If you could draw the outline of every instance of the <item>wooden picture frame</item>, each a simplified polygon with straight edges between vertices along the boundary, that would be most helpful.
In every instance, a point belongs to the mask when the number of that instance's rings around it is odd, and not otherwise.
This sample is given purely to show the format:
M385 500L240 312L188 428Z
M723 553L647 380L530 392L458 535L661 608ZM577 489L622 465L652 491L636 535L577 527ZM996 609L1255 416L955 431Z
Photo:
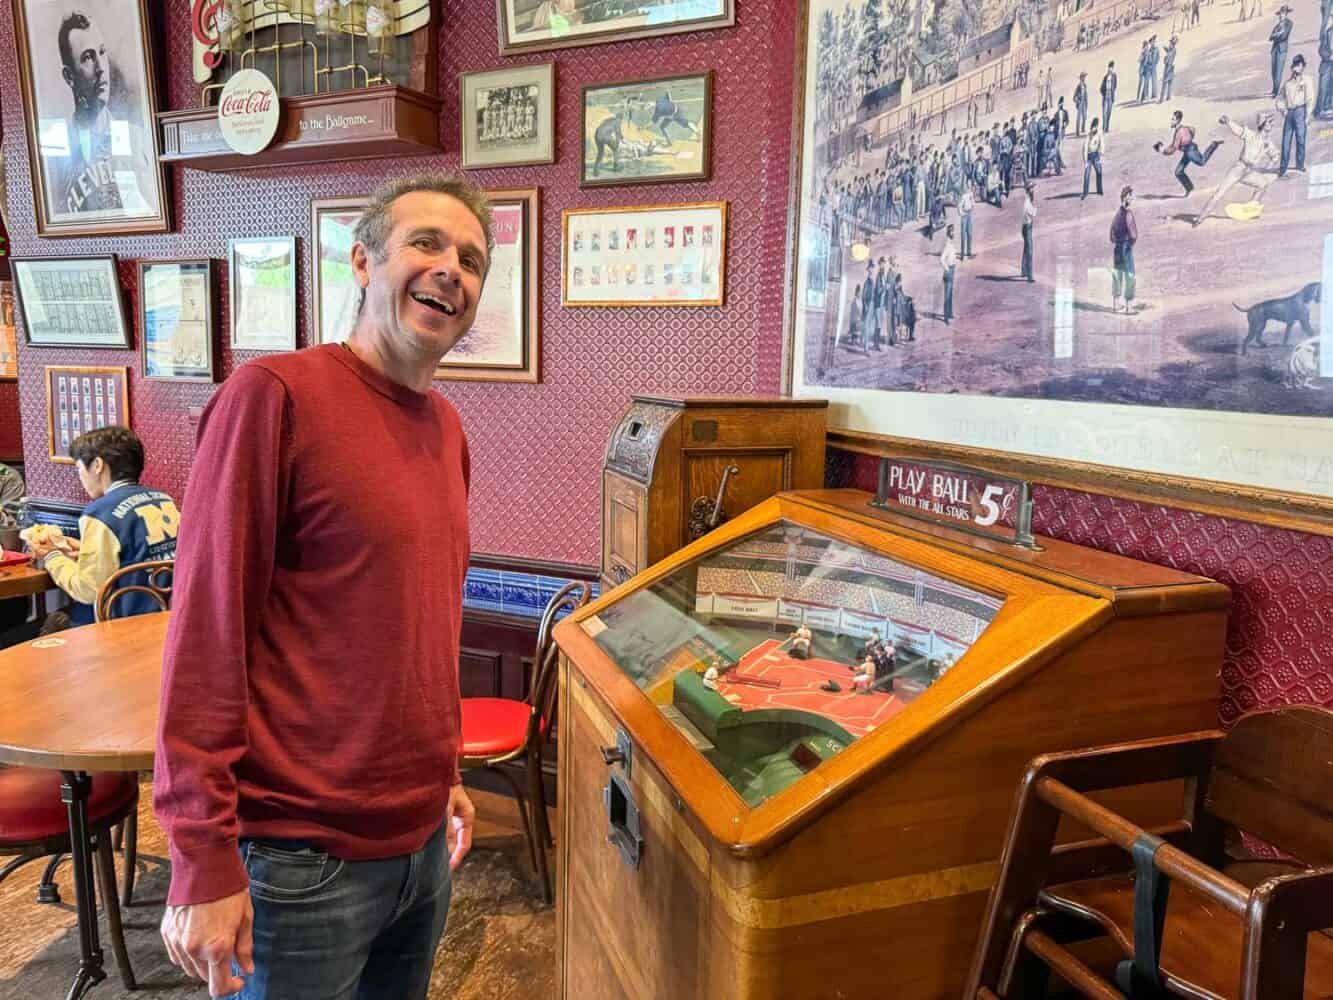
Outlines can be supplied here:
M459 74L461 159L464 169L550 164L555 162L555 66L553 62Z
M0 280L0 382L11 382L17 380L17 344L16 307L13 281L9 279Z
M311 200L310 304L312 337L315 343L336 343L345 341L352 332L362 293L351 271L350 254L355 226L369 200L368 196Z
M129 427L129 371L128 367L72 366L47 366L44 370L48 437L48 460L58 464L73 464L74 460L68 456L69 444L82 433L103 426L117 425Z
M218 355L216 348L215 268L213 260L206 259L145 260L138 263L139 286L138 311L141 369L144 379L210 383L218 380Z
M234 350L259 351L291 351L297 347L296 252L296 237L250 237L230 240L228 249L231 346Z
M562 305L567 306L722 306L725 302L727 201L565 210L562 215Z
M708 180L711 174L713 70L703 72L584 86L581 99L580 186L586 187ZM687 129L690 135L673 137L668 130L674 126L677 133ZM609 151L610 162L602 172Z
M12 272L26 344L31 347L106 349L129 349L130 334L115 254L71 257L11 257Z
M606 15L595 21L583 20L597 15L605 5L592 5L571 0L497 0L497 28L500 54L507 55L628 40L728 27L735 25L735 0L698 0L688 6L695 14L680 15L667 11L668 0L639 0L634 15Z
M74 0L12 0L22 106L30 161L37 235L47 237L159 233L171 230L170 192L160 154L156 114L159 107L159 78L153 50L156 31L147 0L103 0L94 6Z
M1238 119L1225 74L1200 83L1188 119L1202 149L1222 140L1219 165L1196 173L1194 200L1177 202L1183 186L1159 157L1117 159L1103 182L1084 169L1058 171L1049 157L1033 176L1036 217L1027 238L1034 264L1023 273L1024 174L1018 173L1009 198L990 176L974 198L975 258L965 255L959 197L929 199L945 211L942 220L922 211L909 155L940 156L951 134L1015 118L1054 86L1070 111L1065 165L1083 167L1074 94L1079 67L1068 43L1097 16L1079 11L1064 25L1064 48L1051 49L1047 33L1012 32L972 44L953 76L915 59L911 38L893 36L881 57L914 66L912 87L871 86L837 47L844 12L860 17L852 0L799 0L788 246L783 388L794 396L829 399L829 444L855 451L958 462L1022 479L1326 534L1333 527L1333 371L1314 298L1333 299L1333 273L1319 252L1293 258L1290 268L1258 272L1242 264L1279 246L1322 246L1333 215L1318 177L1296 173L1269 188L1258 218L1243 186L1226 199L1222 184L1246 130L1269 128L1278 144L1283 120ZM882 261L913 305L911 340L901 310L879 312L870 337L853 335L853 292ZM1112 141L1130 141L1139 125L1133 67L1121 67ZM1129 272L1108 237L1127 189L1138 229ZM883 177L890 196L881 218L858 212L851 196L869 170ZM1088 60L1085 134L1106 111L1100 89L1108 60ZM1302 319L1285 347L1283 326L1268 324L1267 338L1252 333L1281 302L1292 302ZM948 224L957 226L956 275L948 282L944 266ZM1189 49L1197 52L1221 26L1205 23ZM1133 21L1125 29L1149 44L1147 26ZM1012 158L1015 172L1031 169L1031 158ZM895 344L886 343L889 320L896 320ZM1127 273L1137 280L1126 309ZM949 292L954 315L944 320Z
M495 245L473 327L442 360L434 377L446 380L540 383L541 333L541 209L540 188L486 191L492 207L495 230Z

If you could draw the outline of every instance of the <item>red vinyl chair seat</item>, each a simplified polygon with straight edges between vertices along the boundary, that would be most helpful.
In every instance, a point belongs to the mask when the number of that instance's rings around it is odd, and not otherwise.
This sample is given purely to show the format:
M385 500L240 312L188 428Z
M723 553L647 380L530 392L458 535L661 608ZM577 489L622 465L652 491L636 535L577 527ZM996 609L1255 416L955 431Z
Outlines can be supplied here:
M0 845L29 843L67 834L69 829L67 808L61 797L62 774L58 771L24 767L0 769ZM102 773L93 775L88 807L88 822L96 824L132 801L138 788L134 773Z
M461 753L463 757L492 757L515 751L523 744L533 706L511 698L462 698ZM541 728L544 734L545 728L544 721Z

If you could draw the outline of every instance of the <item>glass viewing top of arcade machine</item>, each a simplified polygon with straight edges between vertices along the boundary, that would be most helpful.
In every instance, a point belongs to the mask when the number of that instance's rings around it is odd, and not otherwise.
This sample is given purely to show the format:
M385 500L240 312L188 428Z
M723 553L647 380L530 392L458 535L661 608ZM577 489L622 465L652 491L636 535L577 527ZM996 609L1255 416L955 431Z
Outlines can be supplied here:
M716 549L636 591L582 622L582 628L752 809L900 713L954 666L989 626L1005 599L783 518Z

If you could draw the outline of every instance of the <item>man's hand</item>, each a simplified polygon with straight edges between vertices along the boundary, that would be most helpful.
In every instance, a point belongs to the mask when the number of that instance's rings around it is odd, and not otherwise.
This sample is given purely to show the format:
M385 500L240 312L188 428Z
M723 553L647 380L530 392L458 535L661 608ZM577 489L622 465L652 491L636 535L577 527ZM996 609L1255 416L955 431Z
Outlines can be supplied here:
M1161 152L1162 148L1162 143L1159 141L1153 144L1154 151Z
M1218 120L1220 124L1226 126L1229 122L1229 116L1223 113Z
M446 814L446 836L450 851L450 871L456 870L471 847L475 815L475 810L462 784L458 783L451 788Z
M238 992L244 985L243 980L232 974L232 959L246 975L253 974L253 907L248 889L208 903L183 906L166 906L161 925L161 934L172 962L187 973L208 983L210 996L219 997Z

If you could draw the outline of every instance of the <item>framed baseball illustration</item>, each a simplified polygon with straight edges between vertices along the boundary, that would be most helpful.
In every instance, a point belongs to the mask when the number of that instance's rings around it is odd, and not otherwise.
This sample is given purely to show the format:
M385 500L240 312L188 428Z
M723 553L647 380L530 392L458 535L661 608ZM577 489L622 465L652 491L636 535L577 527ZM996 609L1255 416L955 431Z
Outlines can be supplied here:
M498 31L501 54L510 55L523 52L611 42L731 26L735 23L734 0L636 0L632 3L579 0L497 0Z
M145 378L180 381L216 382L217 356L214 348L215 314L213 295L213 263L211 259L139 261L139 312L142 371Z
M351 256L355 228L370 198L364 197L313 200L311 204L311 234L313 249L311 254L312 324L317 343L333 343L345 341L354 327L361 296L361 290L352 271Z
M230 240L229 245L229 277L231 345L236 350L277 351L295 350L297 345L296 274L296 242L294 237L256 237Z
M567 210L562 215L562 304L566 306L721 306L725 298L727 202Z
M129 428L128 369L124 367L47 366L45 370L48 434L48 459L53 463L74 464L68 453L70 443L81 434L100 427L117 425Z
M1326 311L1333 288L1333 173L1327 160L1333 119L1333 76L1314 71L1321 50L1333 51L1333 23L1312 0L1274 5L1266 15L1195 3L1074 5L1003 12L975 5L917 35L897 8L851 0L800 0L786 381L793 396L829 399L830 442L864 451L962 462L1025 479L1323 532L1333 531L1333 328Z
M464 168L547 164L555 162L554 116L555 64L548 63L463 74L460 78L462 164Z
M27 344L33 347L64 347L125 349L129 347L129 329L114 254L82 257L15 257L10 260Z
M169 194L159 154L156 118L158 91L148 0L101 0L96 5L74 0L12 0L24 118L27 135L38 236L76 236L166 232L170 227Z
M15 321L15 300L12 280L0 280L0 381L13 381L17 379L17 333Z
M584 187L708 179L711 153L713 72L699 73L584 87L582 95L582 165L580 184Z
M492 212L495 242L486 279L472 328L441 361L435 377L448 380L540 382L541 325L540 318L540 193L538 188L486 191Z

